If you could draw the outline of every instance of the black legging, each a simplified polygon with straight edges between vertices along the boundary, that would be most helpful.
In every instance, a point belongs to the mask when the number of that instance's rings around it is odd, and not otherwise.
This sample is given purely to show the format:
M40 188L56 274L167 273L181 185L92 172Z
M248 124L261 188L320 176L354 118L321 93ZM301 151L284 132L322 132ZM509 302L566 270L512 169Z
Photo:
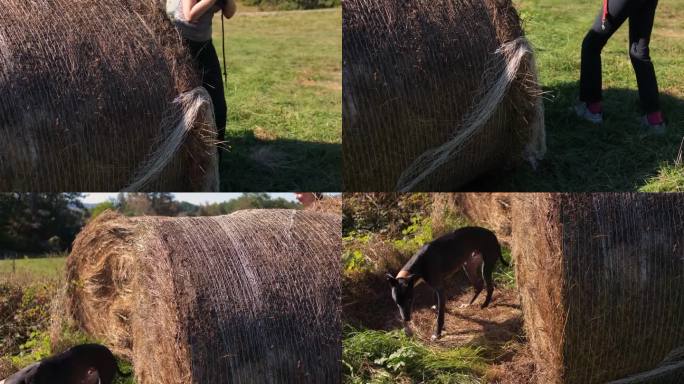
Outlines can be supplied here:
M215 49L211 40L204 42L197 42L186 40L186 43L194 60L202 79L202 85L208 92L212 100L214 108L214 115L218 132L218 140L222 143L225 139L225 133L227 114L227 108L223 85L223 81L220 63ZM219 149L219 157L221 152Z
M642 106L646 113L652 113L660 110L657 82L654 69L649 54L649 42L654 20L658 0L609 0L609 15L605 24L605 30L601 29L602 23L603 8L599 13L598 17L584 39L582 46L581 73L580 78L580 100L588 103L597 102L602 99L601 90L602 85L601 68L601 51L609 39L625 20L629 18L629 53L636 76Z

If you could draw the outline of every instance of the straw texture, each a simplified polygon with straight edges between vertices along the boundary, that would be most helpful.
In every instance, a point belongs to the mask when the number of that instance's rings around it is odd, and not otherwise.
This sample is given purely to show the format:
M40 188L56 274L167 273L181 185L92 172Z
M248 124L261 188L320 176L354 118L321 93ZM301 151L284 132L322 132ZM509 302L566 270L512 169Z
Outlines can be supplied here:
M512 242L512 229L511 200L514 194L508 193L434 193L432 196L432 212L431 214L433 225L438 225L444 222L445 216L449 216L455 213L463 215L473 224L485 227L493 231L500 242L510 247ZM454 228L444 228L445 232Z
M684 216L684 194L536 194L514 195L512 208L514 255L516 262L516 275L521 295L527 333L539 372L540 383L602 383L641 374L642 380L624 382L669 383L684 382L681 349L684 345ZM645 380L647 376L658 380Z
M216 132L209 95L202 88L179 36L165 15L160 3L152 0L126 0L106 2L93 0L0 0L0 96L3 101L0 105L0 191L65 191L168 190L179 191L212 190L217 189Z
M343 23L343 111L344 181L346 189L361 191L417 190L446 191L456 189L486 171L525 159L535 161L543 156L545 149L543 114L532 51L521 30L518 16L510 1L478 0L416 0L399 2L388 0L345 0Z
M88 333L103 339L116 352L132 360L137 381L142 384L221 383L324 383L340 381L340 249L340 214L289 210L247 210L226 216L197 218L125 217L106 212L87 226L78 237L67 262L68 280L67 301L73 320Z

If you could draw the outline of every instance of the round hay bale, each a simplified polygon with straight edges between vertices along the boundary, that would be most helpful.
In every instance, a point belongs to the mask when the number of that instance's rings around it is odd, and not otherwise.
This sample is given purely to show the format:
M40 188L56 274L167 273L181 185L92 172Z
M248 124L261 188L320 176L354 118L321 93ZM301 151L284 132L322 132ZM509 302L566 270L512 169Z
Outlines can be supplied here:
M86 332L103 340L116 353L126 357L133 362L137 382L142 384L233 383L324 383L339 381L341 352L340 281L341 228L339 215L295 210L244 210L226 216L191 218L140 217L128 218L110 212L103 214L84 228L77 238L67 261L68 306L75 323Z
M511 246L512 234L511 200L512 194L508 193L436 193L432 195L433 202L431 214L433 225L441 226L444 221L444 217L454 213L458 213L464 216L474 224L483 226L488 228L495 232L499 241L509 247ZM453 228L439 228L445 231L453 230Z
M414 190L447 191L460 187L483 172L526 158L533 160L541 157L545 150L543 112L532 51L523 34L518 16L510 0L344 0L343 35L343 153L345 190L362 191Z
M536 360L540 383L602 383L653 370L663 374L663 365L672 363L673 350L684 347L684 200L684 194L625 194L535 194L515 195L513 199L513 253L516 260L516 275L521 295L527 335ZM668 370L671 381L656 381L660 383L681 382L684 378L680 361L680 370Z
M213 190L218 188L216 132L211 101L192 67L191 61L177 33L157 0L98 1L94 0L28 0L1 2L0 27L0 136L0 191L64 191L167 190L180 191Z

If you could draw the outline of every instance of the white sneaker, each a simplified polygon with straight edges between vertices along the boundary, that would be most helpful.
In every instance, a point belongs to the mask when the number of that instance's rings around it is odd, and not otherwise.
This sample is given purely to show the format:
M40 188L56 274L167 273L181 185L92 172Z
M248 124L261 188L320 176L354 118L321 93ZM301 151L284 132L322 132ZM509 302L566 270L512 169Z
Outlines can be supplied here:
M654 135L661 136L666 133L666 126L664 122L657 124L650 124L646 115L641 117L641 126L644 132L648 135Z
M603 121L602 112L596 113L592 113L588 108L585 102L580 102L575 105L574 109L578 117L582 119L590 122L594 124L601 124Z

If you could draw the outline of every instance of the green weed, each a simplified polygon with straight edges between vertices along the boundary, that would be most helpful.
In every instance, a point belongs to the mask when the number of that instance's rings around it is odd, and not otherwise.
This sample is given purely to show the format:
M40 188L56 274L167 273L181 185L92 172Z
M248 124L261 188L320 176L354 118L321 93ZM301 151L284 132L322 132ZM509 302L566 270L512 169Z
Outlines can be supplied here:
M480 348L467 346L448 349L443 349L428 347L417 341L406 336L399 330L392 331L360 330L348 329L343 341L343 364L345 368L345 383L374 383L395 382L399 378L409 379L413 382L430 383L480 383L479 377L484 374L486 366Z

